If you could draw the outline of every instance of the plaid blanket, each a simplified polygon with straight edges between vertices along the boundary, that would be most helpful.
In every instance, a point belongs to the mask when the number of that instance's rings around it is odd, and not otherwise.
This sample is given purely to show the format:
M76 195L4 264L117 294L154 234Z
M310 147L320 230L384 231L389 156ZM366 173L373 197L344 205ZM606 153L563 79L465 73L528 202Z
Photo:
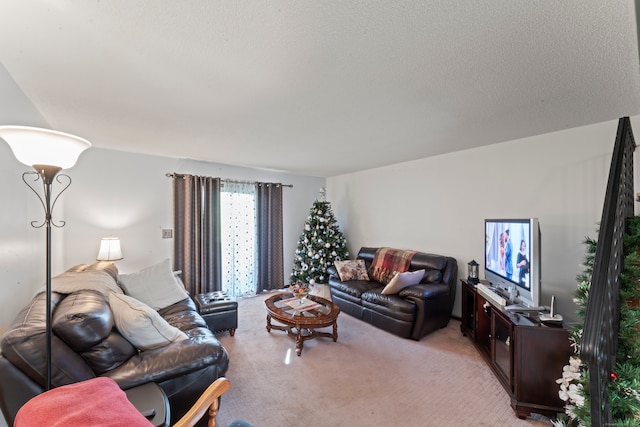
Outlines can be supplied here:
M374 256L371 266L371 275L372 279L386 285L393 277L398 272L406 272L409 268L412 259L417 251L402 250L383 247L377 250Z

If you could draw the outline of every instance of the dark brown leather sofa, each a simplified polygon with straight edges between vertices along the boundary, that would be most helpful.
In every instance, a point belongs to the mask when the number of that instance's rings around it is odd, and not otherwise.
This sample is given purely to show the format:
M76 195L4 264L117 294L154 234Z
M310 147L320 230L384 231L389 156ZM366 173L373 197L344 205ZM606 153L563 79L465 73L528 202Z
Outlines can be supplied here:
M338 305L342 311L377 327L401 337L419 340L429 333L446 326L450 319L455 298L458 266L455 258L439 255L417 252L412 258L409 271L425 269L425 275L419 284L404 288L398 294L390 295L380 294L385 285L375 281L351 280L342 282L334 265L328 269L330 292L334 303ZM368 271L370 267L378 248L362 247L356 257L364 261Z
M139 350L120 334L114 324L108 300L102 293L91 290L81 290L70 294L52 293L52 386L56 387L100 376L111 377L124 390L150 382L155 382L162 388L169 400L172 424L184 414L212 382L226 373L229 361L227 352L207 326L190 297L157 311L167 322L185 333L186 337L158 348ZM32 397L43 392L46 381L46 336L45 327L46 295L39 292L19 314L0 342L0 407L9 426L13 425L14 418L19 408Z

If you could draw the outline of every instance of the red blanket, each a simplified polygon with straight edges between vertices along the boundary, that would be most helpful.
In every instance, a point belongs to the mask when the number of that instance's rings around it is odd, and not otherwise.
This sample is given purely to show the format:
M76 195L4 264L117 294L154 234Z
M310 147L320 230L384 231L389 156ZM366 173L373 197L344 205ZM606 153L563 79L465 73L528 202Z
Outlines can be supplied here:
M126 395L112 379L104 377L100 377L63 386L45 392L29 400L17 413L14 423L14 427L69 427L73 426L110 427L145 427L154 426L129 402Z
M391 280L396 273L401 272L406 272L409 268L412 259L416 252L415 251L392 249L393 248L382 247L377 250L374 256L371 267L372 274L371 275L373 279L385 285Z

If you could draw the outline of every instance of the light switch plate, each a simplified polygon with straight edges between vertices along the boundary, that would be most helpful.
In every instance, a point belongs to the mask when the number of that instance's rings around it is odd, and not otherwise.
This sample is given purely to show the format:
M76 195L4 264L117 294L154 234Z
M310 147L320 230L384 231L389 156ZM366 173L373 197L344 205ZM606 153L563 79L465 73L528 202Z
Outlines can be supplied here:
M165 239L171 239L173 236L173 230L171 229L162 229L162 238Z

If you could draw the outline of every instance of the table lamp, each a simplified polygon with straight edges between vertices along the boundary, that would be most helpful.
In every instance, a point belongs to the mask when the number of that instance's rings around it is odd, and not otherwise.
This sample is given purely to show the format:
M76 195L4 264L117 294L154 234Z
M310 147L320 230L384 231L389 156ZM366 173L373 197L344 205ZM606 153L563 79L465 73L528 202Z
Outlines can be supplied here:
M123 255L121 249L120 240L118 237L114 237L113 236L102 238L99 250L96 260L101 261L114 261L123 259Z

